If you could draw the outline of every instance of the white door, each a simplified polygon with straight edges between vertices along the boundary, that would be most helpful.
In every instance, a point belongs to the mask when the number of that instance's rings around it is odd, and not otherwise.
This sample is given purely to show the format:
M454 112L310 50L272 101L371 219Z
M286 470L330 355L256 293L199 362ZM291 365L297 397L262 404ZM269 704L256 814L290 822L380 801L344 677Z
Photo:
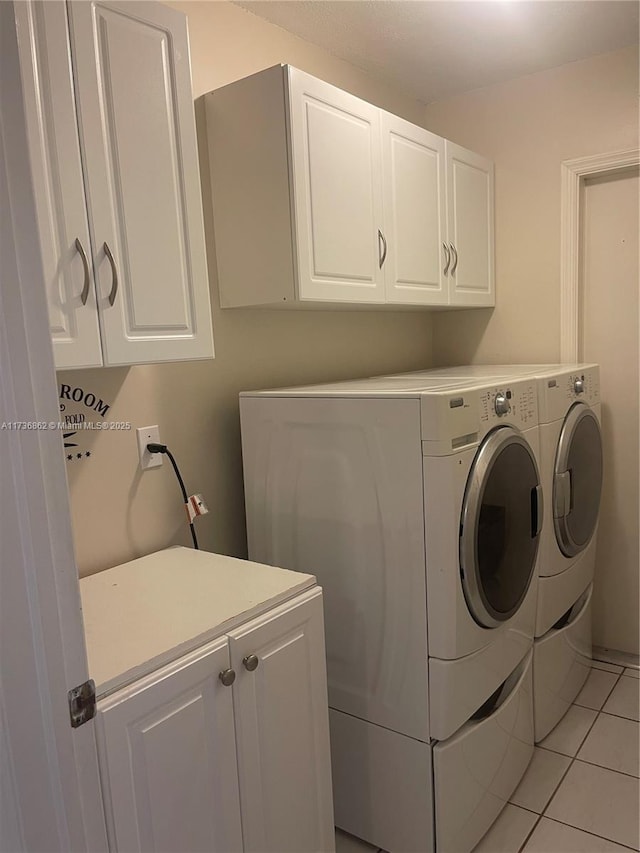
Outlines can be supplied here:
M24 91L25 115L38 221L34 239L39 238L45 276L45 283L56 367L61 368L101 366L102 358L92 263L92 253L87 217L77 125L66 6L63 2L21 2L14 5L18 26L20 61Z
M99 303L105 365L212 357L208 272L206 265L186 22L184 15L163 5L148 2L114 3L82 0L70 4L71 40Z
M490 161L447 140L445 148L447 163L448 242L452 255L451 265L449 269L451 304L461 306L494 306L494 167Z
M446 181L444 151L444 139L387 112L381 112L381 123L384 188L384 236L387 248L387 255L384 264L386 301L407 304L440 305L447 304L449 280L445 272L451 265L451 254L446 242Z
M226 636L99 702L97 718L101 771L105 791L107 823L111 849L131 853L231 853L243 850L242 841L234 730L232 689L221 682L219 674L229 668L229 649Z
M599 362L601 389L601 418L604 478L597 537L593 602L593 639L595 645L638 655L640 639L638 602L640 595L640 566L638 524L640 508L638 475L639 467L639 210L640 179L637 167L617 174L602 176L585 181L583 199L584 221L582 257L583 278L581 282L579 360Z
M296 225L299 296L301 300L364 302L384 302L383 263L381 164L379 130L379 111L376 107L293 68L289 68L289 104L290 110L294 205Z
M233 686L245 853L323 853L334 849L334 839L322 601L321 592L316 589L235 631L230 633L231 663L238 676Z
M0 808L0 850L21 851L45 850L58 853L74 850L105 851L107 846L98 773L94 722L72 729L66 692L84 682L88 675L60 432L53 430L16 430L5 428L0 429L0 540ZM0 4L0 278L0 423L57 421L58 405L44 283L45 277L40 245L32 238L39 225L31 187L31 167L22 96L22 81L14 9L11 3Z

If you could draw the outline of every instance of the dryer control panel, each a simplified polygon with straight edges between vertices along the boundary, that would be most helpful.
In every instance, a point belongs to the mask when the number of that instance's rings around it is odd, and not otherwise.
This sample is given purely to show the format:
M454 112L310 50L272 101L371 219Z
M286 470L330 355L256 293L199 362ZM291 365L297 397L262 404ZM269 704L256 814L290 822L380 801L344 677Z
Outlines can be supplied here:
M547 423L564 418L569 408L576 402L582 402L592 407L600 403L599 366L585 364L568 366L566 370L555 375L539 378L540 422Z

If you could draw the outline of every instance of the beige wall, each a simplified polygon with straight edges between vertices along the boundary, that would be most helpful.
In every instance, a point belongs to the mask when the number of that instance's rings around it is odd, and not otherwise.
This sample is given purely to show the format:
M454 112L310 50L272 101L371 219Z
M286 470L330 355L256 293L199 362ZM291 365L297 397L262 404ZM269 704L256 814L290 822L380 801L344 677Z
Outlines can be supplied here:
M431 317L429 313L263 311L219 309L213 247L208 243L216 357L211 361L59 373L59 382L84 389L111 405L106 417L113 421L129 421L134 427L156 424L177 459L190 492L202 492L211 512L196 523L202 548L239 556L246 555L237 394L240 390L313 382L420 368L431 365ZM135 432L81 433L79 449L92 455L67 462L77 560L83 575L170 545L190 543L178 488L168 460L162 468L139 473ZM417 123L425 107L321 50L236 7L220 2L171 3L189 15L194 96L278 62L289 62ZM206 181L206 162L203 167L205 228L211 241L210 203ZM196 113L202 142L201 102Z
M564 160L638 147L638 48L629 48L478 90L426 106L424 124L433 131L495 160L496 221L496 307L493 313L473 311L438 314L434 320L434 361L439 365L475 362L552 362L560 359L560 164Z

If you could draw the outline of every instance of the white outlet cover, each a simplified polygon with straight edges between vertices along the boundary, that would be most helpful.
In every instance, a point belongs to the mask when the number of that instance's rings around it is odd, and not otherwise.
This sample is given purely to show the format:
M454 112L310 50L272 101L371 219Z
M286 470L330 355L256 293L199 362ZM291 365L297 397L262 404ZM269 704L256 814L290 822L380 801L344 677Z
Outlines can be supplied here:
M156 425L136 429L140 467L144 470L162 466L163 462L163 454L158 453L152 454L147 450L146 445L151 442L157 443L161 443L159 427Z

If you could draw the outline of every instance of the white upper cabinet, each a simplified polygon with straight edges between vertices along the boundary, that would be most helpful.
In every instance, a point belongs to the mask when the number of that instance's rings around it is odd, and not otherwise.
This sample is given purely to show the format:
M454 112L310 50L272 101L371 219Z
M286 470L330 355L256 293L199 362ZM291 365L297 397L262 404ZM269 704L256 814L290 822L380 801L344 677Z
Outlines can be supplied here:
M207 94L206 105L219 287L222 308L256 305L303 306L358 304L414 307L493 304L493 269L482 286L459 279L464 298L457 293L453 267L452 228L448 221L449 200L445 140L290 66L276 66ZM457 207L466 211L455 218L455 230L468 253L462 273L472 279L480 233L488 236L483 248L493 239L492 208L478 206L471 180L468 186L456 185Z
M35 188L40 214L40 239L47 269L47 282L57 367L113 365L213 357L213 346L186 24L183 14L153 2L110 3L87 0L66 4L55 2L16 4L16 14L31 25L23 30L21 57Z
M51 331L57 367L101 366L102 357L93 273L92 253L86 207L81 156L78 137L66 10L60 2L19 2L14 5L20 43L20 60L26 121L30 148L30 157ZM49 45L57 45L55 50L49 49Z
M494 170L493 164L484 158L446 140L448 219L448 238L451 255L449 268L451 304L462 306L494 306L494 273L493 200Z
M446 305L449 297L449 283L445 274L447 249L444 244L446 237L445 168L444 139L387 112L382 112L382 146L384 169L384 232L387 254L384 265L386 299L390 302L430 305Z
M377 231L380 224L381 200L381 168L379 138L379 110L362 100L290 67L288 76L292 152L291 159L293 198L297 228L297 258L300 300L383 302L384 298L383 274L381 269Z

